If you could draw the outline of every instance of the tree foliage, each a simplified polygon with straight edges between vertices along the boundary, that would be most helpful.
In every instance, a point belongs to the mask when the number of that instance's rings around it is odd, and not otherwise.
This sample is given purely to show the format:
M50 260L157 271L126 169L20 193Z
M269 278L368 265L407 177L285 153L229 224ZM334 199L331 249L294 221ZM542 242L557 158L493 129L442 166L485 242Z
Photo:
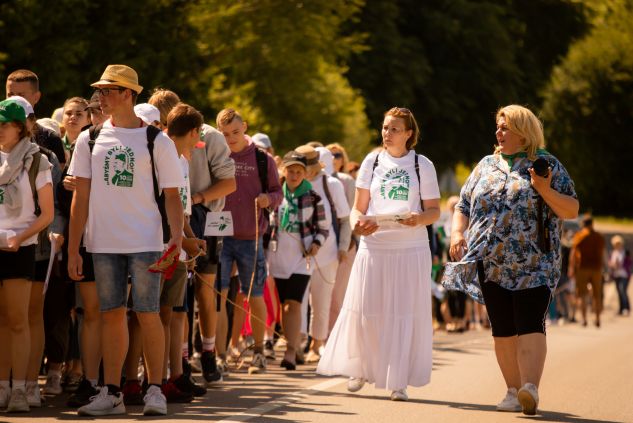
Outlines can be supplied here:
M606 10L602 9L598 16L599 22L587 37L574 44L563 62L555 68L546 91L543 113L550 148L563 162L575 181L582 208L597 213L623 216L629 214L633 206L633 179L630 175L630 161L633 156L633 55L633 4L629 2L612 2L613 7Z

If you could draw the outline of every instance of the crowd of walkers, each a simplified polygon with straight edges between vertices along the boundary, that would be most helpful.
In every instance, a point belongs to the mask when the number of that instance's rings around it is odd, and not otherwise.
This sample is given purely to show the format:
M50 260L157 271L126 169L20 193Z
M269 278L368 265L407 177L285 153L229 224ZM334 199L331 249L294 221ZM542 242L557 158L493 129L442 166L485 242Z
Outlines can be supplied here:
M248 124L238 111L227 107L216 116L215 127L204 123L202 114L169 89L154 89L146 103L136 104L143 89L134 70L125 65L109 65L95 84L92 98L70 97L52 117L36 120L34 108L41 97L37 75L25 69L10 73L6 83L7 99L0 103L0 341L0 408L22 413L42 405L44 397L69 392L66 404L85 416L124 414L126 405L142 405L144 415L166 415L168 402L187 403L223 382L234 365L246 364L249 374L264 373L275 359L288 372L305 363L318 363L318 374L349 376L348 390L356 393L366 382L391 391L392 401L408 400L406 387L426 385L431 379L433 330L456 332L491 327L507 393L497 409L535 414L538 404L538 387L545 357L545 317L574 319L577 300L585 327L590 303L599 327L605 266L618 288L621 315L630 314L627 290L632 261L621 236L613 237L611 256L606 260L605 241L587 218L576 236L562 231L564 219L576 218L579 206L572 181L560 162L546 151L540 122L529 109L513 105L500 109L496 117L498 148L476 166L459 195L448 198L443 214L435 169L431 160L415 152L420 130L410 109L395 107L385 112L381 145L360 163L350 161L343 145L310 141L278 157L267 134L248 135ZM46 383L40 391L38 376L45 373ZM539 169L538 160L545 160L544 173Z

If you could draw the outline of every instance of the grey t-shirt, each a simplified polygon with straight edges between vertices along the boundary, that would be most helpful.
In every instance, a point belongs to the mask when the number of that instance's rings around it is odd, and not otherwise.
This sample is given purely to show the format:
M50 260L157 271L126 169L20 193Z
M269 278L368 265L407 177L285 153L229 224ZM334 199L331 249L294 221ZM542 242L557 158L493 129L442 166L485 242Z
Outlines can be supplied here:
M193 194L207 189L219 180L233 178L235 177L235 168L233 159L230 158L230 151L223 134L211 126L203 123L201 133L201 137L205 144L205 148L193 149L192 158L190 164L190 179L191 193ZM224 207L225 200L224 197L204 204L212 211L221 211Z

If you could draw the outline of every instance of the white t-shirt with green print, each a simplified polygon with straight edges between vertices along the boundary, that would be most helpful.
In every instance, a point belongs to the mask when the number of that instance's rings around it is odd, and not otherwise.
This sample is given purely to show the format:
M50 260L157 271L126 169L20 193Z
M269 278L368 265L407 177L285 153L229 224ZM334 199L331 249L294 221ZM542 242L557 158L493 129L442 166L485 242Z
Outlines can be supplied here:
M91 187L88 220L84 239L87 250L94 253L116 253L123 254L163 250L161 219L154 195L150 157L147 145L147 128L125 128L113 127L109 119L103 126L95 143L92 155L90 152L88 131L82 132L77 140L73 156L68 173L74 176L91 179ZM183 187L185 183L178 155L174 143L162 132L156 138L154 144L154 158L159 189Z
M411 150L407 155L399 158L393 157L386 151L379 152L377 168L373 169L377 153L370 153L364 160L359 171L356 183L357 188L370 189L370 199L367 216L382 215L403 214L422 211L420 200L440 199L440 192L435 169L433 163L423 155L418 155L420 182L415 174L415 151ZM381 229L369 236L362 238L363 242L375 248L399 248L416 247L428 244L428 234L424 225L413 228L403 225L402 228L388 229Z

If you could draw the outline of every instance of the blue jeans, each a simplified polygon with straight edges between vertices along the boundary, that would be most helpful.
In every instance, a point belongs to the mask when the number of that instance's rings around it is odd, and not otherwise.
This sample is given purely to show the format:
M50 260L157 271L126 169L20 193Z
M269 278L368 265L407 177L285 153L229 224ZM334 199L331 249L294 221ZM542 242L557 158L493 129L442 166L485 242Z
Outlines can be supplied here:
M131 290L133 305L132 309L136 312L158 312L161 292L160 274L149 272L148 267L160 258L162 252L142 252L140 253L119 254L99 253L93 253L93 260L96 284L101 312L108 311L127 306L128 291L128 276L131 276Z
M619 299L619 311L620 315L624 310L630 311L630 306L629 299L627 291L629 280L629 278L625 277L616 277L615 280L616 285Z
M232 266L235 261L237 265L242 292L247 295L249 291L255 259L255 240L239 240L232 237L224 237L223 242L223 246L220 255L220 262L221 266L220 277L221 289L228 289L230 285L230 281ZM264 283L267 276L265 259L264 255L262 238L258 238L258 244L256 272L251 292L251 297L261 297L263 294Z

